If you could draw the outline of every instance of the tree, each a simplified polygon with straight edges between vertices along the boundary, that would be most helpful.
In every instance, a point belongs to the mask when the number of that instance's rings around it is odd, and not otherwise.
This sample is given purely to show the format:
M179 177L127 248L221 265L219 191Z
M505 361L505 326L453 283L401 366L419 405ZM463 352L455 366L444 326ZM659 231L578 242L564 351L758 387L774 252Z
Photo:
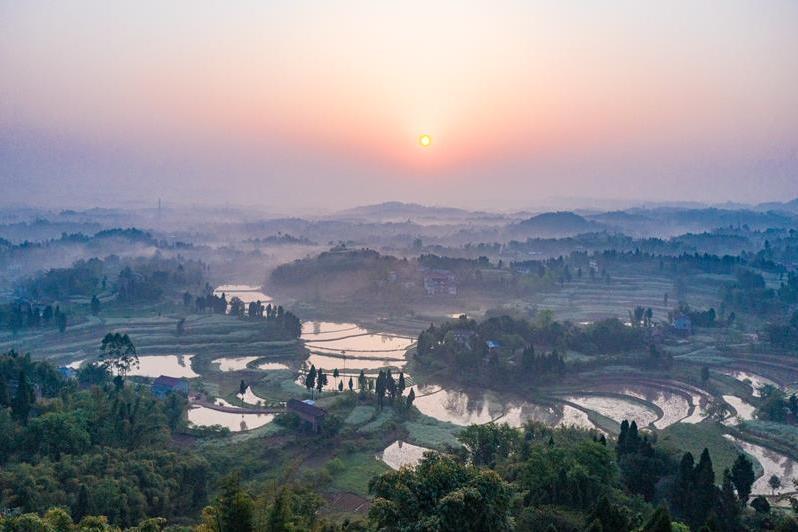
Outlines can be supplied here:
M629 519L623 509L611 503L605 494L599 500L593 511L589 517L589 522L594 522L598 521L601 525L601 530L605 531L622 532L626 532L630 530L630 526Z
M411 388L409 393L406 399L406 409L410 409L415 399L415 393L413 389Z
M770 510L770 505L765 497L761 496L755 497L751 503L751 507L758 513L768 513Z
M306 375L305 380L305 385L308 391L312 392L315 386L316 377L317 371L315 365L311 365L310 369Z
M101 303L97 295L93 295L90 303L91 311L92 315L96 316L100 313Z
M358 377L358 388L360 392L361 395L364 396L366 392L367 384L367 380L363 369L361 369L361 370Z
M510 486L494 471L461 464L449 456L428 453L415 468L404 468L399 471L392 471L371 479L368 490L374 495L374 502L369 511L369 518L377 530L425 530L490 531L503 532L512 530L511 508L512 494Z
M85 483L81 483L75 503L72 509L72 514L76 520L80 520L90 512L89 507L90 501L89 492Z
M223 479L222 484L221 493L218 500L218 514L220 527L221 531L228 532L250 532L254 530L254 503L251 498L240 486L240 480L238 474L235 473Z
M66 314L62 313L59 312L56 316L56 322L59 332L64 333L67 327L67 318Z
M109 333L102 339L100 358L106 366L115 369L120 376L124 379L127 373L133 368L139 366L139 362L135 347L127 334L115 333Z
M781 481L779 477L778 476L774 474L769 478L768 483L768 484L771 489L773 494L775 494L775 491L778 490L781 486Z
M351 375L348 381L348 388L350 392L353 391L354 385Z
M667 509L661 506L654 513L641 530L641 532L672 532L672 524L671 517Z
M750 495L752 486L755 480L755 474L752 462L745 454L740 453L734 463L731 470L731 479L737 492L740 501L745 505Z
M26 424L35 398L33 390L24 371L20 371L19 376L17 390L12 405L12 413L14 418L21 424Z
M498 460L505 460L520 447L521 439L518 431L506 424L496 424L491 422L483 425L471 425L465 428L458 436L458 440L464 445L468 452L470 460L475 466L483 466L494 467Z
M91 442L90 435L83 421L75 414L62 412L48 412L31 420L26 433L26 447L33 452L48 456L56 461L60 460L62 454L80 454L89 448Z
M327 384L328 380L326 375L321 368L318 371L316 381L316 389L320 395L322 391Z
M247 386L244 380L243 379L240 381L239 390L239 395L244 396L245 392L246 394Z
M338 381L340 374L338 369L336 368L334 368L333 372L333 376L336 382Z
M400 375L397 383L396 386L397 393L400 398L403 394L403 393L406 388L406 383L404 375L404 373L400 371Z
M741 510L738 497L735 493L730 471L727 468L724 472L722 486L717 499L717 505L714 513L716 519L724 530L740 530L739 518Z
M694 472L694 487L692 503L692 518L691 523L695 526L699 526L704 523L712 510L715 506L717 497L717 489L715 485L715 476L711 459L708 449L706 447L702 453Z

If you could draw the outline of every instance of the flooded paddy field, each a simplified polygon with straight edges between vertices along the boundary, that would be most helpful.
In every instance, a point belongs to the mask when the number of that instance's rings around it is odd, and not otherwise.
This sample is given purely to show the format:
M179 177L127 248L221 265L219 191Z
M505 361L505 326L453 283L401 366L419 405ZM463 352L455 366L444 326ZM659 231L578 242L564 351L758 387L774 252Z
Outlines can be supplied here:
M429 448L418 446L398 440L393 443L384 449L379 458L393 469L397 470L405 466L413 467L417 465L425 453L431 451Z
M133 376L152 377L154 378L162 375L177 378L194 378L200 376L192 369L191 362L195 355L148 355L139 357L139 366L131 369L128 375Z
M218 425L228 429L232 432L237 432L251 430L262 426L274 420L274 414L242 414L227 412L223 412L202 406L192 406L188 411L188 420L191 425L208 427Z
M724 436L731 441L743 451L755 458L764 470L763 474L755 480L752 491L752 495L769 495L773 493L779 494L796 490L792 483L792 479L798 477L798 466L795 461L786 456L758 445L744 441L731 435ZM781 481L781 487L773 492L767 481L775 474Z

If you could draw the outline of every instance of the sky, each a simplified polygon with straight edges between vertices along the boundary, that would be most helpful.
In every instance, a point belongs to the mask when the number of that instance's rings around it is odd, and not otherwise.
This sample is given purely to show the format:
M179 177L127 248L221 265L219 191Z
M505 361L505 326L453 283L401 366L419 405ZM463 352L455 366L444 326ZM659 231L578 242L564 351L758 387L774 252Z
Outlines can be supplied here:
M0 202L52 206L119 205L132 202L235 204L292 210L330 210L390 200L491 209L527 208L553 198L662 201L755 202L798 198L798 1L786 0L551 1L309 1L81 1L0 0ZM433 141L423 148L418 139L426 133Z

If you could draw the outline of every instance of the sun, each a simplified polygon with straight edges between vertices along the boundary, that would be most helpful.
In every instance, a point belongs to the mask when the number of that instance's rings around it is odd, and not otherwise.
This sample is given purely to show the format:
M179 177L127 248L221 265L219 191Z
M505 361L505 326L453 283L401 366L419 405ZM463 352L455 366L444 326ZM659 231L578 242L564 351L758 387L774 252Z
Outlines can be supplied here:
M419 144L423 147L428 147L430 146L432 141L431 137L427 134L422 134L419 138Z

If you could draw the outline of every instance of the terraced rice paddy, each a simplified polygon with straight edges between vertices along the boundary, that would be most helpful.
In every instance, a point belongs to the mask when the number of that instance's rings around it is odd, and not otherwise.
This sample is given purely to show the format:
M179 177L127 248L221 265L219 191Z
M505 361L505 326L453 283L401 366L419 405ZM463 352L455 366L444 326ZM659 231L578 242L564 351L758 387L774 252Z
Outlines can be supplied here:
M633 420L637 422L638 426L644 427L657 421L660 417L658 413L647 407L643 404L630 400L612 396L592 395L572 395L562 398L565 400L592 411L620 423L624 420Z
M761 388L766 385L773 386L777 388L779 387L777 383L766 377L745 371L739 370L720 370L720 373L722 373L747 384L752 387L752 395L755 397L761 397Z
M690 403L685 396L674 392L648 386L640 385L628 386L619 391L619 393L633 397L652 403L661 409L663 414L654 424L656 428L663 429L688 417L690 413Z
M736 415L728 418L723 422L727 424L736 424L737 422L751 420L755 411L755 407L749 403L738 397L730 395L723 395L723 400L735 409Z
M243 394L237 394L237 397L242 400L245 404L256 406L260 406L266 402L265 398L260 397L253 392L250 386L248 386Z
M769 479L774 475L778 477L781 481L782 486L774 492L777 494L793 491L795 488L792 483L792 479L798 477L798 466L796 462L785 456L760 446L741 440L730 435L725 435L726 438L732 441L744 451L755 458L763 468L764 474L755 480L751 494L756 495L762 494L767 496L773 492L768 484Z

